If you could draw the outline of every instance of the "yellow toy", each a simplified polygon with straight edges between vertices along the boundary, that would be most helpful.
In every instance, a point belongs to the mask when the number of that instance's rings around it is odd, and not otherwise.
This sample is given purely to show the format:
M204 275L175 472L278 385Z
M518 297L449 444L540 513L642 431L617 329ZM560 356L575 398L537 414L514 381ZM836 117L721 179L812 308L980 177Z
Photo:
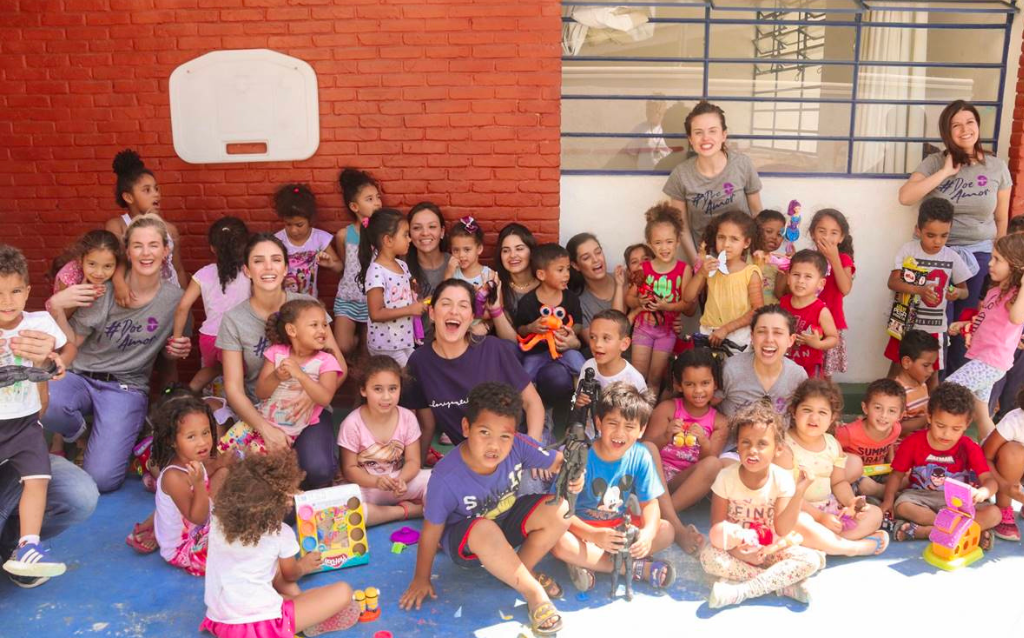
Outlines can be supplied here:
M365 525L365 516L359 486L349 484L308 491L295 496L299 542L302 555L315 551L321 552L323 563L318 571L326 571L359 565L368 563L368 540Z
M381 611L378 600L379 596L377 588L369 587L364 590L356 590L354 593L354 601L359 605L360 611L359 622L365 623L375 621L380 617Z
M944 491L946 507L937 514L933 528L929 536L930 543L923 553L923 559L931 565L949 572L970 565L983 557L983 550L979 547L981 534L980 525L974 520L975 508L970 485L948 478L944 482Z
M677 447L694 447L697 443L697 439L695 435L689 434L685 434L682 432L678 432L673 438L673 444Z
M869 477L889 474L892 471L891 464L885 464L865 465L863 468L863 476Z
M913 328L916 322L917 312L921 299L920 295L908 293L896 293L887 325L887 333L896 339L901 340L906 331ZM902 264L901 277L904 283L924 287L927 283L928 270L919 266L913 257L907 257Z

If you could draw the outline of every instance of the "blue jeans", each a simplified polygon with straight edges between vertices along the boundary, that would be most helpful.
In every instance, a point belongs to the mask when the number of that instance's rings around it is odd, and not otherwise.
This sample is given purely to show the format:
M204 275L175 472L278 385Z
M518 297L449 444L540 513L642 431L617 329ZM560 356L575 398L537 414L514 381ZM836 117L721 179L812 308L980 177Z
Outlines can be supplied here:
M41 533L42 538L55 537L70 527L88 519L95 509L99 495L96 484L88 474L64 458L50 455L51 479L48 486L46 506ZM0 557L6 558L13 550L20 536L18 510L22 489L18 474L10 463L0 465Z
M980 266L977 274L967 281L968 293L967 297L947 305L947 320L951 323L958 319L963 310L978 307L981 299L981 289L989 270L989 264L991 257L991 253L985 252L972 253ZM944 372L944 378L949 376L966 362L966 349L963 337L951 337Z
M583 356L578 350L567 350L557 359L552 359L546 348L542 350L538 349L525 354L522 361L523 368L537 387L539 393L544 401L551 406L561 399L568 399L574 391L573 377L577 377L585 361Z
M125 480L130 456L144 422L148 405L148 397L142 390L130 389L115 382L101 381L69 372L64 379L49 384L49 405L41 421L46 429L62 435L69 441L74 441L86 431L86 416L92 415L92 432L86 448L83 468L93 479L101 493L118 489Z

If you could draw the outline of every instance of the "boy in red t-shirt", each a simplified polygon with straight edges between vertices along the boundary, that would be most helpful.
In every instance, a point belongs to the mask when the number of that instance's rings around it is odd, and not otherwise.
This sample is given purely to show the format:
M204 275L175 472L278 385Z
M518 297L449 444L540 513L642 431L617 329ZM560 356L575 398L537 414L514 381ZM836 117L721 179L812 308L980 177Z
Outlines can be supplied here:
M867 476L862 476L863 466L891 463L901 431L900 419L903 413L905 402L905 393L901 385L894 380L882 378L872 382L867 388L861 407L865 416L836 429L835 437L847 454L846 479L858 489L860 494L880 499L884 494L884 485Z
M881 508L884 512L895 516L894 535L896 541L928 538L934 524L937 512L945 507L944 484L947 477L981 487L972 487L973 501L977 506L975 519L983 531L979 545L984 551L990 549L993 541L992 530L1001 520L998 507L986 502L997 490L997 482L991 472L981 447L971 439L963 436L974 414L975 398L969 390L960 385L944 382L930 395L928 406L928 429L917 432L908 437L899 445L892 463L892 472L887 481ZM896 496L903 479L909 474L910 487Z
M838 344L839 339L838 330L832 315L825 303L817 297L824 287L828 269L828 262L820 252L806 249L797 252L791 259L787 280L788 293L780 299L779 305L797 319L796 343L786 354L804 368L810 378L821 377L824 353Z

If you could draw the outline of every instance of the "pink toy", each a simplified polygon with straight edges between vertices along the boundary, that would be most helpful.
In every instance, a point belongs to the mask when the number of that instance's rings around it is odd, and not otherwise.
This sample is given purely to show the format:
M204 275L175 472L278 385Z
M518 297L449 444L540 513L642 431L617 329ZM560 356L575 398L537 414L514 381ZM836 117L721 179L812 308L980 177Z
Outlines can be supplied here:
M785 239L783 244L785 255L790 256L796 252L795 242L799 239L800 233L801 211L802 207L799 201L795 200L791 200L788 205L787 214L790 220L784 232Z
M981 528L974 519L976 511L971 486L948 477L944 484L944 492L946 507L937 514L933 528L929 535L930 545L925 549L923 557L930 565L949 571L970 565L983 557L983 551L980 547Z

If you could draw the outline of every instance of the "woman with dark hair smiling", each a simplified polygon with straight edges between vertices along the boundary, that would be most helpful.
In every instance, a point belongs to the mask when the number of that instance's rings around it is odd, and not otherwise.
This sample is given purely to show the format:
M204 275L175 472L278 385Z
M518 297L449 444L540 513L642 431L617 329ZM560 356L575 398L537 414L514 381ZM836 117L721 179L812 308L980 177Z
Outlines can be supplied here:
M968 295L947 305L947 318L952 323L964 309L977 307L986 275L994 241L1006 234L1012 183L1006 162L983 150L981 143L981 120L977 108L963 100L956 100L944 108L939 118L939 131L946 150L926 156L899 191L899 203L910 207L930 197L938 197L950 201L954 207L954 218L947 245L957 251L975 274L967 281ZM964 363L965 347L959 338L951 344L946 371L951 372Z
M474 291L471 285L461 280L449 279L440 283L435 290L429 312L435 327L433 341L412 352L407 369L412 379L403 402L406 406L417 411L422 433L424 461L437 428L457 444L465 439L462 422L469 392L480 383L490 381L506 383L522 393L527 433L536 440L540 441L544 426L544 408L539 395L518 360L514 347L507 342L492 336L476 337L468 333L474 317ZM500 312L499 300L488 311Z
M265 328L269 317L280 310L287 301L314 298L284 289L284 282L287 271L287 251L280 239L268 233L259 233L252 236L245 247L243 272L252 281L252 293L250 298L229 310L223 317L216 344L222 350L224 385L228 403L239 419L260 433L269 451L289 447L289 441L283 430L268 422L255 407L255 386L264 362L264 352L269 345ZM311 488L329 485L337 471L333 426L328 413L323 413L318 421L307 426L293 443L300 465L306 472L306 484ZM347 372L347 367L332 331L327 330L325 350L335 355L342 370L335 383L340 386ZM292 406L295 419L313 413L315 403L305 392Z

